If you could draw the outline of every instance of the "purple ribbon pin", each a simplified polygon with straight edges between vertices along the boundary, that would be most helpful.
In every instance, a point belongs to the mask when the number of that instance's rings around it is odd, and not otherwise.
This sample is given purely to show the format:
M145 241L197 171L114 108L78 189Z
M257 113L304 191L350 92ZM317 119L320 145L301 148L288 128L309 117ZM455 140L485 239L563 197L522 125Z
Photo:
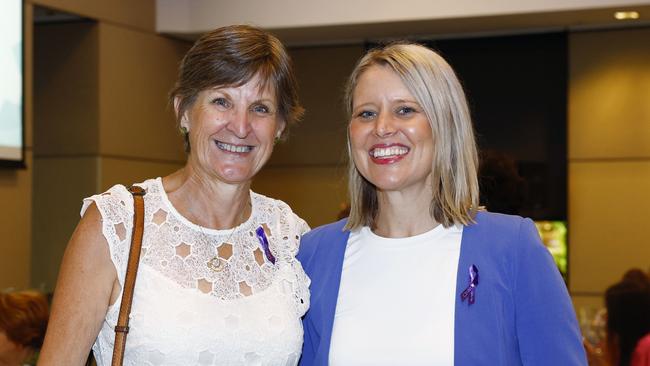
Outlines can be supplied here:
M468 305L474 304L475 300L475 294L476 288L479 282L479 276L478 269L473 263L469 268L469 284L465 290L461 294L461 301L468 300Z
M271 252L269 247L269 243L265 233L264 228L261 226L256 229L256 234L259 241L268 260L273 264L275 264L276 260L272 253Z

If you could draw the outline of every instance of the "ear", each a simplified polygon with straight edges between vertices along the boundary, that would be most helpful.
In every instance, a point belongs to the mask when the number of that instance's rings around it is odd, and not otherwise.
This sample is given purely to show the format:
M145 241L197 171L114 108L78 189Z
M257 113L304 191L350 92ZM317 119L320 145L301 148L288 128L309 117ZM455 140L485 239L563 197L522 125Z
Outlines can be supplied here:
M179 119L179 123L180 127L184 128L189 131L189 123L188 112L187 110L183 112L182 116L179 116L179 112L180 106L182 100L180 96L176 96L173 103L174 105L174 109L177 119Z
M283 132L286 126L286 122L284 120L280 120L277 127L275 137L276 140L281 138Z

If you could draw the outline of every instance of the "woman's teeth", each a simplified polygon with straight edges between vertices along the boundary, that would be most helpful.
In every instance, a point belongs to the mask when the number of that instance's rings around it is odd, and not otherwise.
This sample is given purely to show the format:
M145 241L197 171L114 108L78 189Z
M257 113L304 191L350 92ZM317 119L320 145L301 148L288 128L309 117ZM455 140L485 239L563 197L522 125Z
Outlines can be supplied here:
M375 158L384 157L404 155L408 152L408 148L404 147L392 146L394 147L382 148L377 148L373 149L370 151L370 155Z
M218 148L225 151L239 153L243 153L252 151L253 147L252 146L242 145L233 145L217 141L216 144Z

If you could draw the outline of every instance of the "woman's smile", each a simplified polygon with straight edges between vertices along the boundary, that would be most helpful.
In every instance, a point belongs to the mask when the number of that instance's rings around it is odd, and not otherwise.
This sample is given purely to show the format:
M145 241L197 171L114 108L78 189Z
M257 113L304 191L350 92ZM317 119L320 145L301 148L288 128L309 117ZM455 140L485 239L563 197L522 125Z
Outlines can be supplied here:
M248 145L232 144L224 142L218 140L214 140L217 147L221 150L228 153L241 154L243 155L251 152L254 148L254 146Z
M406 146L402 144L398 143L394 143L390 144L374 144L368 152L370 156L372 161L377 164L391 164L396 163L400 161L409 153L410 149Z

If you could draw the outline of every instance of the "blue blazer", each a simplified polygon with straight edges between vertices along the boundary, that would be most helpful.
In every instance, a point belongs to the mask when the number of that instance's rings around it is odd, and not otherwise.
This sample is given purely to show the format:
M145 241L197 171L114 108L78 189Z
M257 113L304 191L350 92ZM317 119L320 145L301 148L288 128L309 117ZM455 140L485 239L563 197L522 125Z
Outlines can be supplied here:
M475 223L464 227L463 231L457 276L455 314L454 349L455 365L588 365L574 311L565 285L549 252L543 245L532 221L519 217L483 212L478 212ZM346 219L314 229L303 236L298 257L311 281L311 307L303 318L304 336L303 351L299 366L327 365L344 255L350 232L343 230ZM475 290L475 303L470 305L459 296L469 285L469 268L472 264L478 268L480 281Z

